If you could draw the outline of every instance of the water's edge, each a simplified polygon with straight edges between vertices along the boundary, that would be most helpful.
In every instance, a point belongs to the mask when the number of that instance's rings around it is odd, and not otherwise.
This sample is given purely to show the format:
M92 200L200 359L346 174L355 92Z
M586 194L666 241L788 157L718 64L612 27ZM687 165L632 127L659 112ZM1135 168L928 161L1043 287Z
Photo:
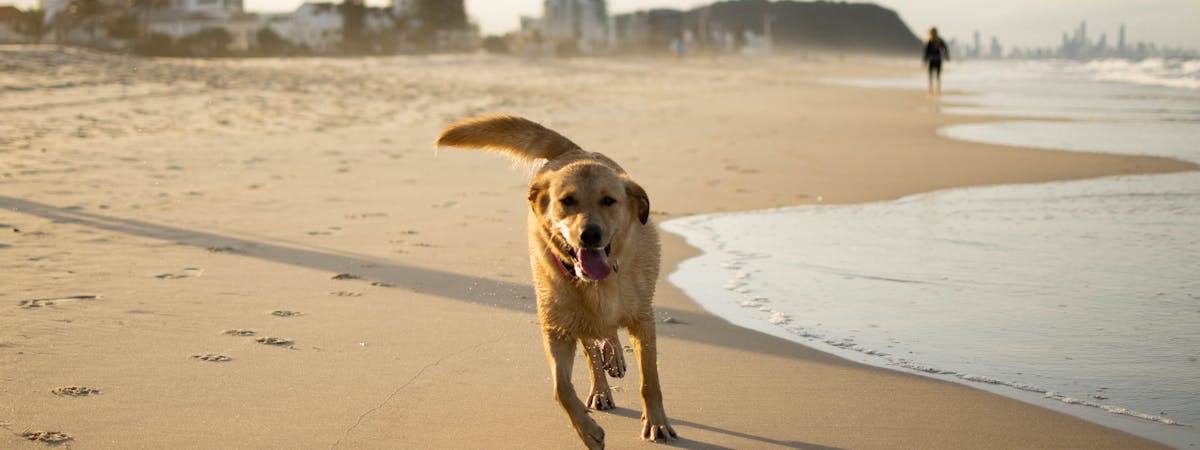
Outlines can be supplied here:
M1038 386L1003 380L987 376L946 370L860 346L850 341L827 340L820 334L790 331L767 321L749 319L737 314L722 313L719 309L706 304L692 294L687 294L692 300L713 314L741 327L789 340L813 349L832 354L859 363L961 384L1071 415L1088 421L1177 447L1192 445L1192 438L1193 424L1181 424L1169 418L1064 395ZM685 233L678 224L686 223L690 225L707 217L759 213L779 210L769 210L699 215L676 218L661 224L662 229L682 237L702 254L679 262L668 276L668 280L686 294L687 290L673 279L686 267L688 262L702 257L709 252L699 242L702 238ZM969 133L963 133L953 129L964 125L946 125L934 130L942 138L960 141L1007 145L1017 147L1070 151L1100 152L1118 154L1101 149L1053 145L1034 146L983 139L973 139ZM874 203L889 203L924 195L968 189L988 189L989 186L945 189L910 195L890 202L869 202ZM971 124L982 126L1004 123L1005 119L997 119L980 124ZM859 86L865 88L880 88L868 86Z

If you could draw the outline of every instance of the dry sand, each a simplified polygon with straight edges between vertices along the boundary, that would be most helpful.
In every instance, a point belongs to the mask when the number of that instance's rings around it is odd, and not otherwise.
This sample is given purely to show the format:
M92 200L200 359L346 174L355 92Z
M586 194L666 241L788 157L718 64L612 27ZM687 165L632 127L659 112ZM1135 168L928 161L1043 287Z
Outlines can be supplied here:
M356 59L213 61L150 60L46 48L0 46L0 409L0 448L38 448L21 434L42 431L66 432L70 448L572 448L580 446L553 399L533 308L523 234L527 172L494 155L429 148L434 135L448 122L474 114L500 112L526 115L620 161L649 191L656 221L688 214L823 202L842 203L880 200L947 187L1193 170L1190 164L1159 158L1029 150L949 141L934 134L939 125L985 119L938 115L937 104L919 93L829 86L817 80L844 75L881 75L903 69L853 61L763 61L532 61L471 56ZM729 324L705 311L663 281L656 299L658 315L676 319L660 325L660 363L668 412L685 448L1147 448L1156 444L1071 417L964 386L861 365ZM636 373L614 382L618 410L595 414L611 448L640 448ZM668 236L664 274L692 251L676 237ZM585 364L577 364L576 386L586 390ZM256 341L274 337L292 341L278 346Z

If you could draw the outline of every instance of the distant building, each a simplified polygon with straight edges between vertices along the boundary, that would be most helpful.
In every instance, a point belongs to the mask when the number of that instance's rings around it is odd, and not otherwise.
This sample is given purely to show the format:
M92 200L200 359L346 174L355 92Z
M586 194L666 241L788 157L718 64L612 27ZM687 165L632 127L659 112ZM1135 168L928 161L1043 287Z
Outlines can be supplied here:
M253 45L258 26L258 18L253 14L249 14L244 11L242 0L170 0L166 7L152 10L146 24L148 31L167 35L176 40L210 29L225 29L232 38L229 49L241 51L249 49Z
M242 0L169 0L165 7L151 10L147 16L146 29L152 33L160 33L177 40L210 29L225 29L232 38L229 49L241 51L249 49L253 45L258 25L257 17L244 11Z
M295 33L293 15L292 11L284 13L260 13L256 14L258 21L259 29L265 28L269 29L285 40L292 41L287 37Z
M276 30L284 39L294 43L303 45L313 51L319 53L331 51L337 48L342 39L342 33L343 17L337 5L333 3L317 3L309 2L301 5L291 15L291 20L286 29L282 30Z
M324 3L311 2L300 5L294 13L261 15L259 22L260 26L269 28L285 40L298 45L302 45L315 53L325 53L335 51L340 47L343 37L343 20L342 5L333 3ZM393 8L373 8L366 8L364 24L367 33L377 33L392 28L395 22L392 16Z
M974 58L978 58L981 57L982 52L981 35L979 31L975 30L973 34L973 42L974 44L970 56Z
M401 42L401 47L436 52L473 50L480 46L479 28L469 21L464 0L392 0L391 7L398 27L408 37Z
M598 50L608 45L609 21L605 0L545 0L543 17L541 23L541 34L544 38L561 42L575 42L582 51Z
M616 48L623 50L648 50L658 52L666 51L672 40L684 34L684 20L685 16L683 11L667 9L656 9L647 11L641 11L613 16L609 27L612 37L611 41Z
M1125 26L1122 22L1119 29L1117 48L1117 52L1119 56L1124 56L1127 50L1126 45L1126 31Z
M189 13L176 10L161 10L150 14L146 26L147 31L166 35L176 40L210 29L225 29L232 39L228 49L240 51L249 49L254 43L255 37L258 27L258 20L255 15L241 12L226 14Z
M235 14L244 12L242 0L170 0L168 9L189 13L197 13L218 16Z
M1122 23L1118 29L1115 46L1110 44L1106 32L1100 32L1098 38L1094 42L1090 40L1086 22L1081 22L1075 29L1061 33L1060 44L1056 47L1032 47L1024 48L1012 47L1007 54L1001 54L998 40L993 39L993 48L988 57L1027 58L1043 59L1048 58L1078 60L1084 61L1097 59L1116 58L1135 60L1158 57L1165 58L1200 59L1200 53L1193 49L1183 48L1159 47L1153 43L1141 42L1129 42L1125 27Z
M613 16L609 22L609 33L614 46L619 47L632 47L643 43L648 40L652 31L650 25L649 12L641 11Z

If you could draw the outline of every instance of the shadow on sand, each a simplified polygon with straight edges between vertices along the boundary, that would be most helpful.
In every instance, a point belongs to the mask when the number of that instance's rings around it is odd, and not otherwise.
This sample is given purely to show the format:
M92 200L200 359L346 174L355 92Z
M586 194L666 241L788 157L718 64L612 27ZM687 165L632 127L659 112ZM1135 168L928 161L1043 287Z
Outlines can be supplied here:
M352 273L368 280L385 283L394 287L451 299L506 309L533 313L535 309L532 286L413 266L365 255L308 248L252 240L93 213L0 195L0 207L13 212L37 216L60 223L69 223L205 249L214 248L231 248L237 250L236 256L256 258L277 263L336 273ZM711 328L733 326L715 316L659 306L654 307L661 314L673 318L675 323L660 323L658 335L693 341L709 345L792 358L812 359L814 355L792 342L749 330L744 333L710 333ZM820 358L824 364L853 364L838 358Z
M682 435L678 440L661 444L671 447L693 449L710 449L717 450L730 448L722 446L689 439L682 431L678 430L679 426L687 427L730 436L779 447L809 450L841 450L840 448L795 441L782 441L697 423L672 417L670 421ZM606 412L638 421L641 417L641 412L631 409L618 407Z

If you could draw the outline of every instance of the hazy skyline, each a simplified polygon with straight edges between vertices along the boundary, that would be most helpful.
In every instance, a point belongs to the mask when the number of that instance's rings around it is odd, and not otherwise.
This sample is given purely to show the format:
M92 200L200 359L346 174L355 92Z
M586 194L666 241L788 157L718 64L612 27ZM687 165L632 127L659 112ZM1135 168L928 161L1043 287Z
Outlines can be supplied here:
M1093 40L1107 32L1109 45L1115 45L1117 32L1121 23L1125 23L1129 42L1150 41L1174 47L1200 48L1200 28L1194 25L1200 17L1200 0L1151 0L1141 1L1119 0L1009 0L999 5L993 0L880 0L875 3L896 11L918 37L924 38L929 26L938 26L944 36L966 42L970 40L975 30L979 30L986 46L992 36L997 36L1006 47L1014 45L1046 47L1060 45L1061 33L1073 31L1085 19ZM466 0L468 11L486 33L495 34L517 29L520 15L541 16L543 0ZM610 12L617 13L662 7L683 9L713 3L709 0L608 0ZM272 2L285 0L245 0L249 2Z
M1149 0L1141 1L1119 0L1008 0L1002 4L989 0L881 0L873 3L895 10L918 37L924 37L929 26L937 26L944 36L968 42L975 30L980 31L986 46L992 36L997 36L1007 48L1013 45L1046 47L1059 45L1062 32L1076 29L1082 19L1087 21L1089 36L1095 39L1107 32L1109 45L1115 44L1119 25L1125 23L1127 30L1127 38L1130 42L1151 41L1160 45L1200 49L1200 28L1194 25L1200 17L1200 0ZM485 34L497 34L518 29L520 15L541 16L543 0L465 0L468 14L478 23ZM652 8L689 8L714 2L709 0L608 0L610 12L619 13ZM248 11L293 11L304 0L243 0ZM36 5L36 0L12 0L19 8ZM389 0L366 0L371 6L386 6Z

